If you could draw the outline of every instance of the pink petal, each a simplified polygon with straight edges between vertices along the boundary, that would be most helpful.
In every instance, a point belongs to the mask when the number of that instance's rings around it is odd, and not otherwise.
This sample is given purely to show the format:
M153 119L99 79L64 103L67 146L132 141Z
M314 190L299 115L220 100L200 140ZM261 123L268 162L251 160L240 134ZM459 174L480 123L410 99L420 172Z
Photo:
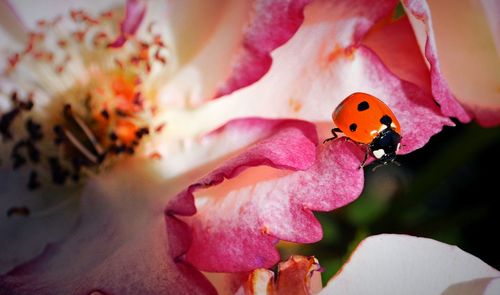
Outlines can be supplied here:
M303 20L303 9L311 0L288 0L284 1L256 0L253 6L254 11L250 22L245 30L240 52L232 63L231 68L231 73L227 80L219 88L216 97L226 95L236 90L251 84L261 78L270 68L272 61L270 54L274 49L280 46L288 40L297 30Z
M181 258L189 243L189 228L171 215L164 215L163 209L173 192L176 183L168 183L156 178L151 166L139 159L135 162L124 163L109 173L91 181L82 197L82 214L79 224L65 241L50 245L41 256L29 263L20 266L5 276L0 277L0 289L6 294L86 294L97 291L107 294L164 294L168 293L183 294L214 294L215 290L201 274Z
M256 81L267 71L271 63L269 55L272 50L287 41L297 29L302 21L302 12L305 5L309 0L292 0L276 1L262 0L230 1L184 1L168 1L166 18L169 23L168 28L171 32L171 40L169 44L173 49L176 58L180 67L163 91L161 96L172 103L188 101L189 106L197 106L210 99L233 91Z
M472 105L468 105L469 109L473 112L476 119L479 124L483 126L488 127L496 126L500 124L500 106L488 106L486 107L478 105L474 105L470 104Z
M430 65L431 85L432 93L435 99L439 104L442 112L446 115L458 118L461 122L467 122L471 120L470 116L460 103L456 99L449 88L442 74L439 61L437 54L435 38L429 24L430 20L428 8L425 3L416 1L403 1L405 7L409 12L408 16L412 25L421 49L424 53L426 59ZM423 23L418 25L414 18L417 17Z
M391 14L380 21L371 29L363 39L361 43L374 51L388 68L398 77L403 80L413 83L429 93L431 92L430 87L430 76L429 71L419 48L411 26L407 17L404 16L393 22Z
M2 44L2 47L8 44L12 44L14 40L14 42L24 43L27 37L27 30L14 9L8 0L0 0L0 44Z
M419 77L423 72L421 68L409 69L402 67L397 71L386 66L375 52L366 46L374 44L363 45L363 38L376 22L392 12L395 2L378 1L374 7L372 2L366 3L316 1L306 7L304 23L293 37L285 44L273 52L273 63L270 70L257 82L225 97L211 102L200 108L197 115L201 118L214 118L206 128L220 124L229 118L236 118L246 116L257 116L269 118L291 117L316 122L329 122L332 129L331 115L336 106L346 97L354 92L365 92L379 97L393 110L401 124L404 148L401 153L406 153L422 147L431 136L441 131L444 125L453 125L450 119L441 113L427 87L423 88L403 79L409 79L425 87L425 77ZM415 49L401 56L397 60L415 57ZM375 51L382 55L386 54L384 50L394 48L387 46L381 48L375 46ZM406 30L403 22L394 29L399 33ZM329 130L320 134L321 140L330 137ZM197 124L197 119L193 118L192 124Z
M383 234L364 239L338 274L334 276L320 294L459 294L482 294L485 289L492 294L498 294L500 290L498 280L500 273L479 259L455 247L433 240L408 236Z
M273 135L252 145L240 154L230 159L181 194L191 195L196 190L220 184L211 189L198 192L196 198L198 213L187 221L193 226L193 242L186 258L197 267L206 271L239 271L272 266L280 258L273 245L280 239L301 242L315 242L322 238L321 226L312 214L312 210L329 211L353 201L360 194L363 184L363 171L358 168L363 154L352 142L338 140L327 146L314 147L315 139L306 123L287 121L287 127L280 121L261 121L260 125L275 125L276 130ZM262 164L273 167L306 171L293 172L264 167L248 168ZM237 179L218 184L225 178L232 178L238 175ZM306 132L297 130L301 123ZM256 132L247 127L244 132Z
M500 94L499 90L500 80L500 55L498 31L497 25L499 21L500 5L494 1L463 1L450 3L437 1L426 2L418 0L404 1L413 27L418 39L420 47L425 50L425 55L430 64L433 93L445 114L458 117L463 122L469 121L474 116L480 124L487 126L500 124ZM457 98L470 114L467 114L453 99Z
M365 46L354 48L349 45L358 43L376 21L391 11L396 3L381 4L371 13L365 12L362 5L354 9L346 3L335 6L329 2L318 1L308 6L305 12L305 22L292 39L273 53L274 59L271 69L261 80L224 98L210 103L198 113L200 119L209 117L222 120L230 116L236 117L251 114L267 117L298 117L313 121L330 121L331 111L347 95L355 91L364 91L380 97L394 110L402 125L403 153L419 148L445 125L452 125L451 121L440 113L428 91L412 83L402 80L388 69L374 52ZM303 172L287 173L268 168L253 168L238 177L238 182L229 182L197 195L197 205L199 211L190 222L194 228L193 245L187 255L189 261L201 269L209 271L240 271L274 264L278 256L273 246L279 239L301 242L314 242L321 238L321 229L310 210L331 210L348 203L357 197L362 187L362 170L357 170L364 151L352 142L337 141L325 147L318 147L316 165ZM232 160L190 188L191 192L197 187L217 184L224 178L232 177L235 170L239 173L244 163ZM323 128L320 134L322 139L329 137L328 128ZM313 183L303 183L302 178L315 179Z
M500 56L500 18L498 15L500 11L500 2L493 0L482 0L481 2L487 19L489 28L492 35L493 40L495 44L498 56Z
M210 273L204 272L204 274L209 280L216 289L219 295L235 295L242 285L247 279L249 274L248 272L226 273Z
M138 29L144 17L146 12L147 2L146 0L127 0L125 13L125 17L120 26L120 35L108 46L113 47L121 47L126 41L128 37L134 35Z

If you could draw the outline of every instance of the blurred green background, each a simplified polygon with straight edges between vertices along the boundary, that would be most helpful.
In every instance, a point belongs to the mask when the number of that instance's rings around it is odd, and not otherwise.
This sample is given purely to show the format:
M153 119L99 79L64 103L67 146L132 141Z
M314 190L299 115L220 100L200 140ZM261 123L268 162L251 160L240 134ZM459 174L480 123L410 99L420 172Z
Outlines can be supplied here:
M409 154L397 158L401 166L392 165L381 167L372 172L373 164L365 167L365 189L357 200L345 207L326 213L315 213L323 225L324 239L316 244L304 245L284 244L279 247L283 258L287 259L291 254L314 255L323 267L323 282L326 283L341 267L361 240L368 236L383 233L397 233L426 237L458 246L462 249L481 259L496 269L500 269L500 243L497 239L500 223L500 174L498 170L500 166L500 128L482 128L475 123L465 124L457 123L456 127L445 127L443 131L432 137L429 143L422 148Z

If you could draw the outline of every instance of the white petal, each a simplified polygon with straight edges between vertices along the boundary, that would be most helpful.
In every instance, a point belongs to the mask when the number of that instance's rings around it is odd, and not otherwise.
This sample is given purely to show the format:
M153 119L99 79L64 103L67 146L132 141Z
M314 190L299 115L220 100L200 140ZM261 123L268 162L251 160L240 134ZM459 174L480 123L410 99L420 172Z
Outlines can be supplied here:
M32 192L26 189L27 173L18 173L4 167L0 171L0 273L4 273L10 270L15 266L30 260L42 252L48 243L59 241L68 234L78 217L78 209L79 199L76 191L72 191L67 188L55 189L45 189L41 188ZM13 215L8 218L7 213L11 207L27 207L30 211L30 216Z
M494 295L499 293L500 287L500 278L495 278L490 281L484 292L484 295Z
M94 14L119 6L124 6L125 2L124 0L108 0L104 1L92 0L81 1L71 0L47 0L43 1L25 0L15 0L10 2L13 8L24 24L29 28L34 28L36 25L38 20L45 19L51 19L60 15L69 13L70 10L75 9L83 9L88 12Z
M252 1L181 1L170 1L166 10L167 15L162 15L162 19L167 20L168 24L165 29L170 30L171 36L168 40L172 43L174 54L178 60L181 69L162 91L161 95L163 103L169 105L181 102L186 103L190 106L199 104L204 100L210 98L215 95L216 87L230 72L230 63L235 56L235 53L241 45L245 25L249 20Z
M489 294L500 294L499 283L493 279L500 277L500 272L494 269L476 257L463 251L457 247L429 239L400 235L383 234L366 238L358 247L339 273L334 277L330 281L320 294L341 294L345 295L354 294L482 294L487 287Z

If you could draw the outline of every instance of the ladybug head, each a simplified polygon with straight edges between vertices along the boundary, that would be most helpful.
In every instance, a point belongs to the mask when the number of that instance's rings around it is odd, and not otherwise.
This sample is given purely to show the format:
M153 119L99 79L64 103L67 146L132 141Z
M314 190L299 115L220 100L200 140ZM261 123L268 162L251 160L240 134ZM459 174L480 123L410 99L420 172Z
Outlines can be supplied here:
M399 149L400 145L401 137L394 129L390 128L386 128L375 137L369 146L371 152L376 159L381 163L385 165L386 164L393 162L396 157L396 154Z

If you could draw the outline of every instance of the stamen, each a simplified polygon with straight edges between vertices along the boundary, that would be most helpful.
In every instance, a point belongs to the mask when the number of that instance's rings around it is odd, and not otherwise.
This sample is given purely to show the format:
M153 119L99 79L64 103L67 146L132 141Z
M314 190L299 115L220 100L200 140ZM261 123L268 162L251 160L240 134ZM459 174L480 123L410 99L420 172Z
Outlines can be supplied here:
M37 172L33 170L30 174L28 184L28 188L29 190L33 190L41 186L40 182L38 180L38 176Z
M54 136L55 134L54 140L54 144L58 145L62 143L64 141L65 137L63 127L59 125L55 125L53 128Z
M72 115L73 119L78 125L82 130L90 141L93 146L97 152L98 155L103 154L104 151L97 139L93 133L90 129L77 115L73 114Z
M38 141L42 139L43 138L43 134L41 130L41 125L36 123L31 119L28 119L25 126L26 129L29 134L30 139L34 141Z
M56 157L52 157L50 158L49 159L49 164L51 172L52 178L53 183L56 184L61 185L65 183L67 178L69 174L69 172L61 166L59 161Z
M16 108L3 115L0 120L0 132L2 135L4 140L8 140L12 139L12 132L11 134L10 128L15 118L20 114L20 108Z
M7 217L12 217L13 215L28 216L30 215L30 210L26 207L11 207L7 212Z
M80 142L70 131L64 128L63 127L63 132L66 137L73 145L75 147L90 161L95 164L99 163L98 162L97 156L96 156L90 151L82 144Z
M148 33L142 38L128 38L125 46L112 48L107 46L118 33L118 13L106 12L94 17L82 10L74 10L69 14L76 28L69 31L59 23L62 18L46 21L39 21L37 31L29 34L28 41L22 50L8 55L5 75L20 86L10 96L13 108L0 116L0 135L4 141L12 140L10 159L14 170L26 165L31 171L25 185L31 190L39 188L45 180L45 175L50 175L54 185L65 185L69 179L77 183L84 174L98 173L122 157L135 154L141 147L141 142L151 133L157 134L166 124L161 124L153 128L148 121L157 114L158 108L144 93L156 93L155 89L147 89L158 83L151 83L151 70L155 75L160 66L166 66L168 61L168 49L160 35L154 33L152 23L148 28ZM44 103L34 108L34 92L38 100L42 96ZM19 97L19 93L28 93L27 97ZM22 132L12 129L21 126ZM50 113L40 115L40 111Z
M19 149L24 146L23 145L21 141L20 143L17 143L12 150L11 157L13 164L12 168L15 170L19 168L27 163L27 158L20 154Z

